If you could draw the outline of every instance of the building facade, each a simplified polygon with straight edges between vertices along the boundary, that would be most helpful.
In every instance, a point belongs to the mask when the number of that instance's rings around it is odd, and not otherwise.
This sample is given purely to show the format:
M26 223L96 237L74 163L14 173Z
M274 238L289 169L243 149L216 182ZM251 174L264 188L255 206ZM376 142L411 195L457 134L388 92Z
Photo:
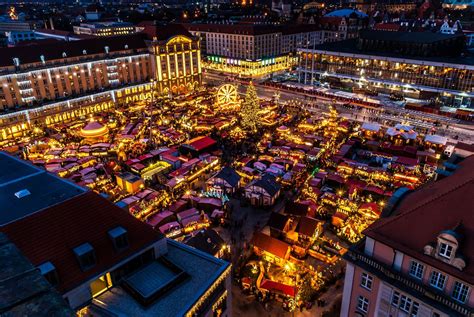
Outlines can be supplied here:
M0 140L20 136L35 125L46 125L105 110L116 105L135 101L152 99L152 94L183 93L198 88L202 82L199 40L182 29L170 27L164 28L154 27L153 32L122 36L52 43L34 46L7 48L0 49L2 60L0 67ZM36 54L31 54L32 49Z
M73 29L74 33L77 34L97 36L111 36L132 34L136 32L135 26L131 23L125 22L96 22L92 23L82 23L78 26L74 26Z
M474 189L474 179L471 171L474 166L474 155L458 164L453 174L405 195L394 195L384 211L384 217L364 231L366 238L349 250L345 257L347 264L341 312L341 317L352 316L431 316L435 317L456 316L474 316L474 266L468 261L473 257L474 225L471 208Z
M356 39L320 46L315 49L300 49L298 53L300 57L298 71L300 83L311 85L318 85L323 82L328 82L331 86L341 88L362 88L385 93L396 93L408 97L427 100L435 98L444 105L459 108L474 108L474 63L471 58L434 56L422 57L427 46L420 45L420 52L415 45L407 46L406 50L401 46L394 46L392 52L378 50L377 47L364 46L358 47ZM446 52L446 47L433 45L430 50L437 52ZM408 50L414 50L416 55L410 55ZM382 33L401 33L401 32L386 32ZM388 49L392 44L387 44Z
M297 63L295 52L297 47L313 47L321 42L321 34L314 26L290 26L252 25L208 24L189 24L185 27L194 35L200 38L203 56L204 66L209 69L250 77L259 76L289 69Z

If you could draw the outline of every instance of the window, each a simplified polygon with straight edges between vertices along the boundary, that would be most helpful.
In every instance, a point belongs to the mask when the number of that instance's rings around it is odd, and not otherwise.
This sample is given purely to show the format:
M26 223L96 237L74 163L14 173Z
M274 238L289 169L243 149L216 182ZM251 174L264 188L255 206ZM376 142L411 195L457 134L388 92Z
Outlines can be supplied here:
M46 262L38 266L38 268L43 276L50 284L54 286L58 284L59 283L59 279L56 268L55 267L51 262Z
M369 275L366 273L362 273L361 282L361 286L369 290L371 290L372 286L373 277Z
M436 271L432 271L430 279L430 285L438 289L443 290L445 285L446 280L446 276Z
M399 308L404 311L408 313L409 311L410 313L410 309L412 302L412 300L406 296L405 295L401 295L400 299L400 303Z
M441 243L439 250L439 255L450 260L453 249L453 247L452 246L444 243Z
M396 307L398 307L398 304L400 300L400 293L395 291L394 291L392 295L392 305Z
M414 302L413 303L411 312L410 317L414 317L418 316L419 304L420 303Z
M109 231L108 234L113 244L116 251L121 251L127 248L129 244L128 243L128 239L127 230L120 226L117 227Z
M458 281L456 281L454 285L454 287L452 295L453 298L462 303L463 303L466 301L469 290L469 287L466 285Z
M357 309L365 313L369 312L368 311L369 300L366 298L362 296L359 296L358 299Z
M415 261L412 261L411 263L410 270L409 274L414 277L420 279L422 279L423 275L424 266L421 264Z
M88 243L85 243L73 249L73 253L74 252L79 263L82 271L86 271L92 268L96 263L96 259L94 250L92 246Z

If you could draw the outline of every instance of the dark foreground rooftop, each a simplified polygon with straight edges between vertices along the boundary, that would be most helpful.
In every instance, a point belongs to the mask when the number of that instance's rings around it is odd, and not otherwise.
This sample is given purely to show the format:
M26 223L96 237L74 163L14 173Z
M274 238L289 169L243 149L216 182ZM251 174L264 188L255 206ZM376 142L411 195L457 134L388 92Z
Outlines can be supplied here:
M123 288L119 286L113 288L99 296L93 304L113 313L117 313L124 314L128 316L184 316L189 309L193 307L198 300L221 275L229 268L230 264L222 260L213 257L203 252L168 239L168 251L164 257L164 260L171 263L176 267L186 273L187 277L170 285L172 290L164 293L149 305L145 306L140 304ZM134 287L147 292L150 287L154 288L158 285L160 287L165 284L174 279L179 272L171 272L169 266L158 263L148 266L133 276ZM143 273L146 273L153 278L147 279L143 278Z
M56 316L58 317L75 316L61 296L57 293L41 274L20 252L16 246L8 240L4 234L0 233L0 261L1 265L0 276L0 316Z
M86 190L32 165L4 153L0 152L0 227L13 221L20 219L45 208L62 202L85 192Z

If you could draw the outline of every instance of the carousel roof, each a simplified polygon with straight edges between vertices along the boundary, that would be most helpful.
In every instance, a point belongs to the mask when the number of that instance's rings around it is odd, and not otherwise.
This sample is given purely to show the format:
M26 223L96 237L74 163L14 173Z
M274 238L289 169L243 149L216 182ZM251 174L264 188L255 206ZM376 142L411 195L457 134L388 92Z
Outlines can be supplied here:
M95 121L91 121L85 125L80 131L80 135L84 137L89 138L99 137L104 135L108 133L108 129L107 126L101 124L101 123Z

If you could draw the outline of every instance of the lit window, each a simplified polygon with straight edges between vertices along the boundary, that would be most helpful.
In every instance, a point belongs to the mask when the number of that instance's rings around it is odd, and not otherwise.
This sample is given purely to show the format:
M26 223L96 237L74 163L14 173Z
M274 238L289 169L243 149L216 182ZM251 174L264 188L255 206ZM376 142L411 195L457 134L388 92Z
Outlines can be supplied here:
M358 300L357 308L361 311L365 313L367 313L368 312L369 300L366 298L362 296L360 296L359 295Z
M454 287L452 295L453 298L462 303L466 302L467 296L469 291L469 287L466 285L460 282L456 281L454 285Z
M422 279L423 275L424 267L423 265L415 261L412 261L411 263L410 270L409 274L414 277L420 279Z
M441 243L439 250L439 255L445 258L450 259L452 254L453 248L452 246L444 243Z
M408 313L409 311L410 313L410 309L412 302L412 300L406 296L405 295L401 295L400 299L400 303L399 308L404 311Z
M436 271L432 271L430 279L430 285L441 290L443 290L445 285L446 280L446 276Z
M369 290L373 289L372 288L372 283L373 279L372 276L371 276L366 273L362 273L361 284L361 286Z

